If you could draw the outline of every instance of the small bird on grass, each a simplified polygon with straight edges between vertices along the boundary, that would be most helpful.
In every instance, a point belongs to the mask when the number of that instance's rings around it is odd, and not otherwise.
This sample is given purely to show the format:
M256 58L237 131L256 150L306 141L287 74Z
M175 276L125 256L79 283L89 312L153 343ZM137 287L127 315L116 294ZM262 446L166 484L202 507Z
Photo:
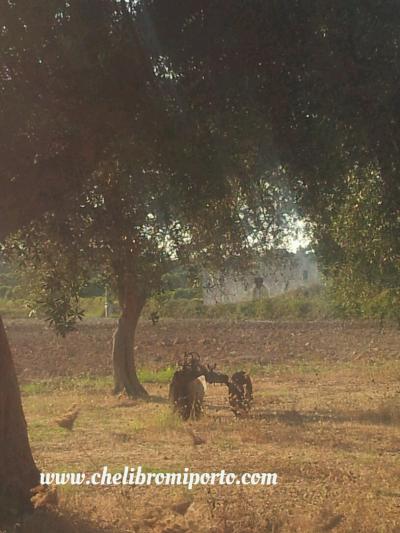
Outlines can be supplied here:
M330 531L336 528L343 520L343 515L337 514L339 515L334 515L325 525L321 526L321 531Z
M185 500L183 501L175 504L171 506L172 511L183 516L184 516L193 502L193 500Z
M206 439L195 433L192 429L188 429L189 436L190 435L191 435L193 442L193 443L195 446L204 444L206 443Z
M61 427L67 429L71 431L73 428L74 423L79 413L79 409L74 404L63 416L55 420L56 423Z
M58 498L57 487L54 485L50 487L47 485L38 485L30 490L32 495L31 499L34 509L36 509L50 506L54 506L58 504Z

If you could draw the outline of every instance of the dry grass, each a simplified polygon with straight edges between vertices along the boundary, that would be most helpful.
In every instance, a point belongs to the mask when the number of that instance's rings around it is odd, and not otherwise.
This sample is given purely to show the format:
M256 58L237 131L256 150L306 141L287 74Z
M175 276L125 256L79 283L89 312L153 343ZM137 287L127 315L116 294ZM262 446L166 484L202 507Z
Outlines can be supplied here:
M308 363L283 363L255 376L255 408L250 418L236 420L228 408L225 388L221 386L209 387L206 414L202 420L191 424L207 440L203 446L194 446L187 425L171 414L167 402L167 384L148 384L153 399L147 402L117 399L110 396L107 381L85 391L82 386L37 392L33 387L24 393L24 403L34 455L41 469L48 471L97 471L107 464L112 471L118 471L125 465L140 465L150 471L179 471L188 466L195 471L265 471L278 473L279 483L274 487L197 487L192 492L193 503L185 516L176 515L171 506L188 497L188 491L180 487L115 487L111 488L67 487L60 490L60 505L57 511L39 511L22 528L25 533L56 531L60 533L129 532L198 533L303 532L331 531L344 532L399 532L400 491L398 482L400 441L400 400L398 380L400 365L398 360L374 362L316 362ZM54 425L54 419L74 402L82 409L71 433Z

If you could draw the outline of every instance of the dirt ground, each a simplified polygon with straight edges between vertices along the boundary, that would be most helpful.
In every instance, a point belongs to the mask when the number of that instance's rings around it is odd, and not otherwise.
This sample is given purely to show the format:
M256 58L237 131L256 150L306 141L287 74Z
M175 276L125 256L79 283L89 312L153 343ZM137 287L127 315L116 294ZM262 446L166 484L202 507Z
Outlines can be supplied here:
M244 367L252 372L255 394L254 408L248 417L237 420L230 411L224 385L209 386L205 412L201 421L184 423L171 414L166 383L145 384L152 397L147 402L112 397L109 392L110 352L113 321L101 320L84 322L78 331L63 340L57 338L38 321L8 321L7 327L20 379L24 386L23 400L34 455L42 471L94 472L106 465L115 473L125 466L142 467L151 472L179 472L188 466L192 471L277 472L277 486L198 486L191 491L182 487L62 487L58 509L37 511L21 529L27 533L101 532L218 533L283 532L400 532L400 331L388 328L382 332L372 323L295 322L277 323L180 320L162 321L155 327L144 321L139 327L136 352L140 366L160 369L170 365L187 350L196 350L205 359L217 362L220 369ZM71 432L57 426L53 421L75 403L81 411ZM183 517L173 505L187 501L193 502ZM63 386L51 387L57 376L64 376ZM203 443L195 446L191 432L202 438ZM83 378L88 374L95 377L89 382ZM70 388L64 386L72 376Z
M139 323L135 350L138 366L161 368L175 363L187 351L197 351L205 361L216 362L221 369L226 366L267 365L285 362L289 364L293 362L317 360L336 361L355 361L395 359L400 357L400 330L390 326L381 332L377 324L369 322L359 322L348 323L329 321L303 322L296 321L280 322L252 321L240 322L226 321L192 320L163 320L156 326L144 320ZM110 374L111 364L110 359L112 336L117 321L111 319L96 319L86 320L80 324L78 330L70 334L64 339L56 336L51 328L41 321L23 319L6 321L6 326L13 352L19 378L22 382L59 376L73 376L86 375L105 376Z

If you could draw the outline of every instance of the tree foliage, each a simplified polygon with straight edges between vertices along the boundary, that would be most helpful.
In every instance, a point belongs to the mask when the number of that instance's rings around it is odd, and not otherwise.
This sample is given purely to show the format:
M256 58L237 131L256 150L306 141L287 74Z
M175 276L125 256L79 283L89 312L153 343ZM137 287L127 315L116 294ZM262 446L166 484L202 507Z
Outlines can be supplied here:
M150 97L153 71L147 55L143 52L136 30L125 2L113 0L81 0L70 2L63 0L48 0L39 6L24 0L1 2L0 11L2 26L0 34L0 171L1 178L0 221L1 235L48 210L59 211L68 208L68 197L77 191L84 180L113 149L126 134L140 130L143 141L147 130L140 121L141 116L147 123L153 120L155 99Z
M400 226L400 218L395 216L390 218L383 208L385 200L385 185L381 176L375 167L368 170L356 172L348 176L346 194L342 203L332 206L329 223L314 229L317 242L317 250L327 275L330 279L332 293L337 301L350 314L373 316L380 318L387 316L400 320L400 242L399 238Z
M148 48L156 54L161 48L181 77L183 93L188 101L217 122L221 117L230 134L242 131L254 147L256 135L264 157L272 157L288 167L306 204L310 209L315 200L332 191L355 165L363 166L377 160L387 190L398 191L395 169L398 163L399 118L397 76L399 49L397 30L400 15L395 1L362 3L355 0L327 3L314 0L296 0L292 2L258 1L231 1L228 5L212 0L170 3L154 0L141 3L148 37ZM324 206L317 202L313 207L318 211Z

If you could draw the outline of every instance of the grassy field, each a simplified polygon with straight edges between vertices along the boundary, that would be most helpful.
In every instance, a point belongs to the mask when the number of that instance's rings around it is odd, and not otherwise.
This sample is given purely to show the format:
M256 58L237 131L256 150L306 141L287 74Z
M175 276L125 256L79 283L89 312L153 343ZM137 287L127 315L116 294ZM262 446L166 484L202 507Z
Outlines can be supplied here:
M170 321L156 329L144 324L139 332L138 351L156 355L141 364L141 377L151 395L150 401L134 401L110 396L111 378L104 370L83 375L79 367L74 375L42 377L38 348L42 346L44 365L48 356L46 345L50 340L40 324L32 346L34 363L31 368L17 361L26 341L23 322L9 325L22 384L23 399L33 452L39 466L44 471L94 472L106 465L115 473L128 464L156 472L178 472L189 466L193 471L274 472L278 473L278 483L275 487L235 486L196 487L191 492L181 487L65 487L60 489L60 502L57 510L36 512L22 529L28 533L57 532L149 532L176 533L315 532L319 531L356 532L400 532L400 383L400 362L397 351L399 332L391 330L381 333L372 325L337 325L253 324L250 335L250 325ZM167 391L176 345L179 351L196 340L209 356L217 346L226 346L220 365L223 369L245 367L251 370L255 389L255 407L247 418L235 419L229 409L225 387L217 385L208 387L205 415L199 422L183 423L172 414L167 401ZM78 404L80 412L72 433L59 427L53 421L73 404ZM73 347L84 346L85 333L91 332L94 338L95 325L87 324L73 340ZM175 513L173 505L187 499L194 500L185 517ZM275 357L270 356L262 336L267 328ZM195 447L189 429L205 439L204 444ZM175 336L174 327L182 332L178 343L168 342L169 335ZM72 350L70 341L67 347L63 344L57 357ZM170 356L158 353L161 344L166 343ZM248 335L248 343L237 344L242 334ZM259 353L253 352L252 343L259 346ZM201 340L212 339L211 348ZM337 337L337 349L330 343ZM230 327L232 336L226 339Z

